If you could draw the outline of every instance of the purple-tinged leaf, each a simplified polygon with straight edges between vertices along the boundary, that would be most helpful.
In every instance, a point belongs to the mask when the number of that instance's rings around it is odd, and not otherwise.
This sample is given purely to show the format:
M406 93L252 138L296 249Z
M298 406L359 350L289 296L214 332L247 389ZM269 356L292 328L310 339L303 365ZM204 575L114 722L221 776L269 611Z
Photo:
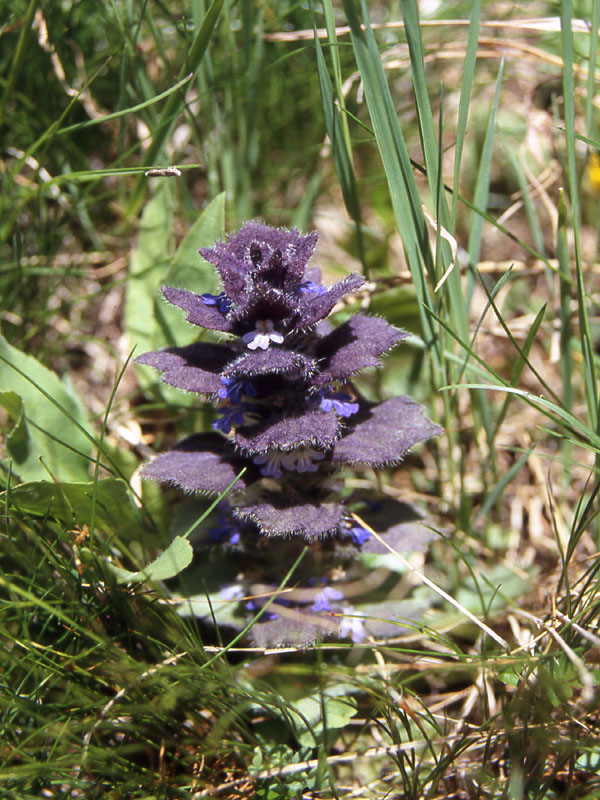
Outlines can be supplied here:
M271 414L267 420L255 425L238 428L235 434L235 441L237 445L251 455L263 453L273 447L286 451L304 445L312 445L318 448L328 448L333 444L339 435L340 427L337 415L333 412L311 411L302 415Z
M364 615L363 624L366 631L371 635L377 638L393 638L402 636L414 630L414 623L421 621L428 605L425 601L409 600L397 600L357 605L356 614Z
M337 619L324 617L307 610L289 609L284 608L276 619L263 622L259 621L253 625L250 631L250 636L255 646L263 648L280 647L286 645L293 645L299 647L307 647L323 639L336 634L338 629Z
M324 293L319 295L315 294L305 295L300 302L298 308L299 312L299 316L296 329L302 329L310 326L325 318L344 295L359 288L364 282L364 278L356 274L350 274L341 281L331 287Z
M251 520L257 524L263 534L270 536L281 536L300 535L310 540L321 538L335 531L342 518L343 508L340 503L332 502L324 502L316 505L308 500L294 502L286 498L280 498L272 501L237 508L234 513L242 520Z
M382 318L357 315L338 327L318 342L316 354L322 361L320 374L314 378L317 385L324 385L332 381L343 379L354 373L367 367L379 367L381 364L378 357L409 335L391 326Z
M245 460L228 451L227 442L218 434L200 433L183 440L172 450L160 455L144 468L142 477L176 485L185 491L217 493L222 492L230 485L243 466L248 465ZM251 482L247 473L234 485L234 491L243 489Z
M162 350L145 353L137 358L136 362L156 368L163 372L162 379L165 383L187 391L208 394L217 392L223 388L220 378L220 373L234 355L233 351L227 346L214 343L199 342L183 347L173 347Z
M425 551L431 541L437 537L435 533L423 524L423 516L416 508L406 503L398 502L390 498L375 504L375 510L359 514L368 525L380 535L385 542L398 552ZM384 554L390 553L388 548L375 537L371 536L361 547L361 552Z
M339 463L361 464L376 466L399 462L413 446L442 432L441 428L425 418L422 407L407 397L394 397L376 406L366 407L350 419L345 435L336 442L333 449L332 462Z
M303 377L307 377L317 369L314 360L296 351L279 348L271 348L267 350L256 350L242 356L228 366L223 373L225 377L251 377L281 373L293 379Z
M201 296L191 292L178 289L173 287L163 286L162 291L164 296L168 302L181 308L185 311L187 320L193 324L199 325L205 328L226 332L232 332L232 326L228 319L221 312L216 305L208 305L203 301Z

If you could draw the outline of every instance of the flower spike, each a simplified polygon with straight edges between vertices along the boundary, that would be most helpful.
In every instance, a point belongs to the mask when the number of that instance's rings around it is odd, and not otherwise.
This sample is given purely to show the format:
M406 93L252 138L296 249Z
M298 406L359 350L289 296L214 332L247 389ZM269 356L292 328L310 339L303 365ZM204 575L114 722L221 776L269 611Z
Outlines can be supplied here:
M351 274L331 286L323 285L319 270L309 265L318 236L249 222L224 241L200 250L202 257L216 268L223 287L219 294L196 294L177 287L163 287L164 299L183 310L189 323L224 334L219 343L204 342L147 353L137 360L161 371L163 382L216 401L218 417L212 424L213 431L193 435L145 466L143 476L174 485L184 491L216 495L223 492L245 466L245 471L216 512L201 544L218 548L219 557L237 559L232 575L227 572L226 597L239 605L238 616L256 615L275 591L290 564L299 561L294 590L260 615L250 634L259 647L288 643L304 645L331 634L360 643L369 634L369 622L350 603L342 581L349 558L379 552L379 542L351 516L357 500L343 485L348 468L397 465L414 445L440 433L440 428L428 420L421 407L406 397L395 397L375 405L364 400L350 381L361 370L380 366L380 357L408 335L379 318L358 313L336 328L324 320L344 298L364 285L362 276ZM407 505L386 497L373 512L373 525L394 546L424 549L431 535ZM309 555L299 558L308 542Z

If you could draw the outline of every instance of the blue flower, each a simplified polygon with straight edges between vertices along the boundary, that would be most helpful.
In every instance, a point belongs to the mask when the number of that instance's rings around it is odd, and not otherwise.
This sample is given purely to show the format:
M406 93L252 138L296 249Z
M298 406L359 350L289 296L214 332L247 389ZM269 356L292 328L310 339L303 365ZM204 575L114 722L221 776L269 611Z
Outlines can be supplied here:
M289 455L281 451L274 450L267 453L261 454L253 458L253 462L258 465L259 465L261 474L266 477L282 478L283 474L283 460Z
M356 523L347 523L348 526L345 532L351 539L354 545L359 547L371 538L371 532Z
M260 349L265 350L269 347L271 342L279 344L283 343L284 337L282 334L274 330L274 326L272 320L257 320L255 329L243 335L242 340L246 343L248 348L252 350Z
M326 394L322 391L319 395L320 402L319 404L321 409L326 412L333 410L341 416L348 417L359 411L359 404L352 401L351 397L344 393L338 393Z
M209 537L212 542L235 545L240 542L241 535L239 527L235 520L227 513L221 511L218 516L218 520L215 526L212 527L209 532Z
M317 296L321 296L327 292L327 287L323 286L312 281L303 281L299 286L300 293L305 295L310 294L316 294Z
M205 305L216 305L221 313L226 314L231 309L232 301L227 296L224 291L218 295L214 295L209 293L205 293L200 296Z
M255 397L257 393L256 389L252 381L246 378L233 377L235 378L220 377L221 383L225 386L216 393L220 398L229 400L232 404L240 404L243 395Z
M244 412L246 408L245 404L236 404L234 405L224 405L217 409L217 412L222 415L220 419L214 421L212 424L213 429L221 431L228 435L234 425L237 426L242 425L244 420Z
M348 637L356 644L363 641L367 634L362 619L356 616L352 616L355 611L354 606L348 605L343 608L344 617L342 619L339 626L339 634L340 638L344 638Z
M315 596L311 609L316 612L327 611L331 611L330 601L337 601L343 599L343 593L338 590L331 588L333 587L324 586Z

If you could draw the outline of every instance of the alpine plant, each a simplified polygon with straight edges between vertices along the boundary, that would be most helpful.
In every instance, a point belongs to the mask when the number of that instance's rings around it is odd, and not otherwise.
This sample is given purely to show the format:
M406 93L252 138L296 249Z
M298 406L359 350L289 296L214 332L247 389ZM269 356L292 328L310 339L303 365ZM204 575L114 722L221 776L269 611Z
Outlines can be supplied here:
M377 502L369 493L357 494L344 486L349 468L378 468L398 464L413 446L441 432L411 398L399 396L374 405L360 397L351 379L364 368L380 366L379 357L408 335L380 318L359 313L334 328L326 319L342 298L361 287L365 279L353 273L331 286L321 284L319 271L308 267L318 237L250 222L226 240L198 252L217 269L223 290L218 294L197 294L175 287L162 287L165 300L183 310L191 324L223 334L220 342L204 341L144 354L137 361L161 370L164 383L209 398L217 405L211 431L195 433L144 467L144 477L175 485L186 492L215 495L224 492L245 466L245 472L218 508L201 539L203 574L196 591L217 580L213 596L230 604L227 624L241 628L262 610L250 633L256 645L306 644L330 635L359 642L369 634L388 635L399 627L382 627L382 619L398 614L399 604L364 605L374 587L360 564L363 554L387 554L383 541L399 551L424 549L430 536L413 507L387 497ZM286 588L279 592L280 582L308 545ZM210 621L213 604L205 613Z

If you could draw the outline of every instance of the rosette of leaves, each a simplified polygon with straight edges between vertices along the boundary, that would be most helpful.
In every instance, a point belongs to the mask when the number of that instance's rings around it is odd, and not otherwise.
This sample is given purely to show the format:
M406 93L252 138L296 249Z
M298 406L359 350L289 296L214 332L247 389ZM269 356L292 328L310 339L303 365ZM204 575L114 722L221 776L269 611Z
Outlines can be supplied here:
M318 237L250 222L223 242L199 250L204 259L216 267L222 286L221 294L195 294L178 287L163 287L164 299L183 310L190 323L222 334L221 342L205 341L144 354L137 361L161 370L163 382L215 401L218 415L210 430L194 433L145 467L143 475L191 493L222 494L245 466L246 470L221 506L204 542L232 561L231 578L218 588L219 599L237 603L237 613L228 615L228 623L241 625L270 601L250 633L257 645L306 644L322 636L335 635L359 640L372 631L352 612L354 596L344 588L355 583L348 565L357 552L386 552L384 546L350 512L360 502L365 520L373 519L377 530L392 547L402 550L423 548L430 537L412 508L389 499L375 507L370 499L347 495L340 469L397 465L413 446L440 432L411 398L399 396L375 405L360 397L351 383L353 375L368 367L380 366L379 358L407 335L382 319L360 313L335 328L325 320L344 296L361 288L363 278L353 273L331 286L322 285L318 271L307 268ZM308 548L284 592L276 593L283 577L307 544Z

